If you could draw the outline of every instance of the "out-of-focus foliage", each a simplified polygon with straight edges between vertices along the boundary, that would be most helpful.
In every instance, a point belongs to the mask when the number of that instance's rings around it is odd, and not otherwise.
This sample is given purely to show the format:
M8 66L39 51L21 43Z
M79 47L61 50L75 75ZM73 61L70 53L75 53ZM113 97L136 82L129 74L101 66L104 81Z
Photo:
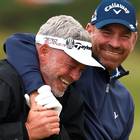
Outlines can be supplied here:
M0 16L0 26L1 26L8 29L20 30L27 29L36 31L40 25L50 17L55 15L64 14L71 15L78 19L82 24L86 24L89 20L91 16L91 14L98 1L96 2L95 2L88 0L89 1L81 0L74 0L74 2L67 5L66 4L60 5L61 4L53 5L32 5L26 6L28 5L22 5L19 3L17 3L13 0L6 0L2 2L1 1Z
M89 21L92 14L95 8L95 7L100 0L73 0L73 2L69 4L65 4L59 5L61 4L53 5L25 5L15 2L18 0L3 0L5 1L1 1L0 16L0 26L2 26L11 30L12 29L17 29L15 30L21 29L25 29L29 28L32 32L33 29L35 32L36 28L34 28L39 26L39 25L50 17L56 15L62 14L66 14L74 16L76 18L84 25ZM137 7L137 4L138 0L133 1L133 2Z
M100 1L101 0L70 0L74 2L72 2L68 4L64 4L46 5L26 5L16 1L22 1L20 0L3 0L5 1L1 1L0 16L0 29L1 27L2 31L21 32L21 31L26 32L37 32L37 31L41 24L43 24L49 17L61 14L64 14L71 15L77 19L81 22L83 26L86 26L87 22L89 22L91 16L94 11L95 8ZM137 6L139 5L139 1L137 0L133 0L132 2L136 8L138 12L137 12L139 15L139 9ZM138 14L138 19L140 22L140 17ZM21 0L23 1L25 0Z

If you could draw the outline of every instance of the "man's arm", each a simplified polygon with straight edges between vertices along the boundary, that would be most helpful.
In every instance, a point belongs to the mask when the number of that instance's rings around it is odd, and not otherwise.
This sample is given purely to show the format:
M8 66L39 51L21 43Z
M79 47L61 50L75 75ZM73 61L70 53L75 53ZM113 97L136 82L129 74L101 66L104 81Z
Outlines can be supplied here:
M15 105L16 105L14 101L15 101L12 95L13 95L11 88L9 87L7 83L6 83L2 80L0 80L0 112L0 138L2 138L8 140L14 139L23 140L28 140L28 135L24 124L24 120L21 120L20 114L19 109L20 111L20 106L18 103L16 107Z
M42 86L43 85L44 85L41 74L40 75L38 59L36 48L35 45L35 36L31 34L25 33L16 33L18 34L14 34L7 38L7 39L4 44L4 50L6 54L8 62L13 66L14 66L21 77L23 81L26 93L30 93L35 90L36 90Z
M124 132L123 133L119 139L119 140L123 140L121 139L125 140L129 140L129 137L131 133L133 127L134 119L134 105L132 99L132 97L130 97L130 103L129 108L130 110L129 119L126 124L124 128Z

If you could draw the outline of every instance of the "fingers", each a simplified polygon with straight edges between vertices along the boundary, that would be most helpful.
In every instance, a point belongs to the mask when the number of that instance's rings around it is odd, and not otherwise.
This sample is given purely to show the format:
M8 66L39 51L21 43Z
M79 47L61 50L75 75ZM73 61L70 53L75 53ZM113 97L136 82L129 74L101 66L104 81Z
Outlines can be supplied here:
M50 136L55 134L59 134L60 130L60 123L59 125L60 120L58 116L56 111L52 110L45 110L41 111L35 110L30 110L26 124L28 133L29 133L30 137L30 138L39 139L46 138Z
M46 117L47 119L47 123L45 123L49 126L47 126L50 131L51 135L58 134L59 134L60 130L60 119L55 111L55 115L53 111L52 113L50 110L47 111L49 112Z
M59 125L59 123L48 123L46 124L46 128L50 133L50 135L59 134L60 130Z
M56 135L54 134L58 135L60 132L60 128L52 128L51 131L51 135Z
M37 95L37 93L35 92L30 95L30 104L31 104L29 113L27 118L26 127L29 134L30 139L39 139L46 138L50 137L50 136L55 134L59 134L60 130L60 119L57 111L53 109L47 109L44 107L40 105L39 105L35 102L35 98Z

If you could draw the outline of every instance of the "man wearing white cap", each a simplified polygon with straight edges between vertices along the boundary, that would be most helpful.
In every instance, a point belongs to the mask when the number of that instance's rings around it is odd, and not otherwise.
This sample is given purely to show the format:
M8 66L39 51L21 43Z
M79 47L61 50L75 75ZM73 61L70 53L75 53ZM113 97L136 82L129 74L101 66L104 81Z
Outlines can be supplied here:
M76 99L74 95L64 94L69 85L79 79L81 74L84 69L86 65L105 68L93 58L91 50L92 46L89 36L88 32L82 27L80 23L70 16L60 15L48 19L46 23L42 25L36 36L29 34L15 34L8 38L5 44L5 48L11 47L13 55L9 55L7 58L8 62L7 60L1 61L1 67L0 75L1 80L0 89L0 93L1 113L0 122L4 124L0 126L0 130L2 130L0 136L7 140L11 140L11 138L24 140L29 139L31 140L44 139L79 140L83 140L85 139L84 135L82 109L82 105L81 101ZM15 82L19 83L18 74L22 76L22 80L25 84L14 85ZM22 102L23 98L19 97L24 95L30 109ZM19 51L25 44L29 50L21 52ZM39 66L35 66L31 62L35 60L37 63L39 60ZM29 109L29 113L26 121L26 117L25 108ZM57 100L56 97L59 98L63 96L63 94L65 98ZM6 49L6 52L9 54L10 49ZM13 69L8 63L11 63L14 67ZM40 67L41 75L38 73L39 69ZM40 81L37 79L38 75L40 76ZM22 86L25 87L23 91L21 90ZM20 73L17 73L14 69L15 68ZM73 109L69 112L69 108ZM24 59L29 60L24 62ZM18 66L13 64L18 63ZM10 92L10 89L13 90L13 92ZM13 58L16 58L13 62ZM11 82L13 84L11 87ZM22 98L20 100L17 98ZM36 89L38 92L37 94ZM62 104L61 106L60 101Z

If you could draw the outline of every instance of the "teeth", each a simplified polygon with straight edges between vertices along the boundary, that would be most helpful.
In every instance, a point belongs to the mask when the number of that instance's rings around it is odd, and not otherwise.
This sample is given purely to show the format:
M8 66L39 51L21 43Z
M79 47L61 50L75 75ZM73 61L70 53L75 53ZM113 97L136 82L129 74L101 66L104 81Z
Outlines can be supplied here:
M61 81L67 85L71 84L66 80L62 78L61 77Z

